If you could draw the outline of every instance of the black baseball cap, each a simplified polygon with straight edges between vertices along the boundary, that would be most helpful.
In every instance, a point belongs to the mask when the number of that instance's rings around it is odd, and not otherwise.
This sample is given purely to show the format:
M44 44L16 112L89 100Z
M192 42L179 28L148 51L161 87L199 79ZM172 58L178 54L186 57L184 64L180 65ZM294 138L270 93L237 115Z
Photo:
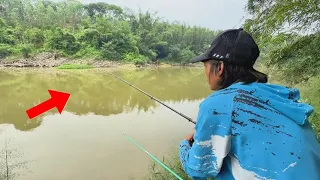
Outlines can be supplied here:
M240 65L247 66L253 66L260 53L259 47L258 46L250 34L246 32L241 28L237 29L230 29L223 32L216 37L213 41L208 49L202 54L192 59L191 63L201 62L212 59L222 61L227 63Z

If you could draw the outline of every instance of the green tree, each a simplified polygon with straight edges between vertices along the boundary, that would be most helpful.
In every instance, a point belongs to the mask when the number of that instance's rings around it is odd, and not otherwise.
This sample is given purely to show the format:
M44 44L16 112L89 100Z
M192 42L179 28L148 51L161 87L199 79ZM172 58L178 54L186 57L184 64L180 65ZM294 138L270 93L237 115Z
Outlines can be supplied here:
M253 33L257 33L260 35L268 35L277 33L281 31L285 31L289 32L296 31L300 32L305 31L315 32L319 31L320 25L320 2L317 0L294 0L296 1L288 0L248 0L247 6L247 10L253 18L247 20L246 27L249 30Z
M248 0L247 6L247 10L252 17L245 22L244 27L247 31L251 32L258 41L261 47L263 54L262 60L263 58L268 66L275 66L279 68L282 74L286 76L290 82L294 83L306 80L320 72L319 55L318 49L313 47L319 47L320 25L320 1L316 0L298 0L294 1L288 0Z

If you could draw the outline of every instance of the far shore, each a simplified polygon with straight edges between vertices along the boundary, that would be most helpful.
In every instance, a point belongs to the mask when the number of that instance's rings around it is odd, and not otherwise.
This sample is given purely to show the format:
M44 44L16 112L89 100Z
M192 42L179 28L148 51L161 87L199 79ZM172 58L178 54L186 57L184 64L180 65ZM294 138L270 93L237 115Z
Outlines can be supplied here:
M57 57L53 55L55 54L49 53L43 53L36 56L28 58L20 58L0 59L0 69L7 68L51 68L56 67L62 69L78 69L101 68L129 68L129 69L133 68L152 67L150 68L157 67L170 67L174 66L181 67L199 67L199 64L188 64L165 62L158 61L141 64L136 64L129 62L117 61L90 59L74 59L62 57Z

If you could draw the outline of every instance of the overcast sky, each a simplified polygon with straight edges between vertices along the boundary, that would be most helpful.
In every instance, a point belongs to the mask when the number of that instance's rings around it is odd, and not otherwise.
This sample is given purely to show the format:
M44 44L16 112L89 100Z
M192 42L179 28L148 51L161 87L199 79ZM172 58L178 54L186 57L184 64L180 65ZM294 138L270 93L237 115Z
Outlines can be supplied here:
M95 2L106 2L106 3L118 5L122 7L127 7L134 10L138 10L139 8L143 11L149 10L153 12L157 11L157 15L162 18L171 21L178 20L176 21L184 22L190 25L198 25L203 27L207 27L213 30L222 30L235 27L236 29L240 26L244 19L243 17L247 18L244 8L248 0L79 0L84 3Z

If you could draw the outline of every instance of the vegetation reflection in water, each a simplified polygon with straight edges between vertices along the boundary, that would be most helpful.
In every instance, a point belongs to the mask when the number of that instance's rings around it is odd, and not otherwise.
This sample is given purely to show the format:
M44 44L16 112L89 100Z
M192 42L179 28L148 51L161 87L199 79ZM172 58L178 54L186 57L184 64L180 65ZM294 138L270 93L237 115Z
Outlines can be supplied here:
M24 131L32 130L41 124L41 118L51 113L57 113L56 110L52 110L31 121L28 118L25 112L27 109L44 101L50 98L48 91L50 89L67 92L72 94L64 110L71 112L77 115L82 115L90 113L106 116L130 112L136 108L140 111L148 111L149 108L159 106L159 104L141 93L108 74L106 69L101 70L97 70L32 70L28 71L24 70L4 70L0 71L0 94L2 98L0 117L0 124L13 124L16 129ZM206 84L202 69L174 68L165 68L161 69L122 70L112 72L162 101L171 102L189 101L202 99L210 93Z

